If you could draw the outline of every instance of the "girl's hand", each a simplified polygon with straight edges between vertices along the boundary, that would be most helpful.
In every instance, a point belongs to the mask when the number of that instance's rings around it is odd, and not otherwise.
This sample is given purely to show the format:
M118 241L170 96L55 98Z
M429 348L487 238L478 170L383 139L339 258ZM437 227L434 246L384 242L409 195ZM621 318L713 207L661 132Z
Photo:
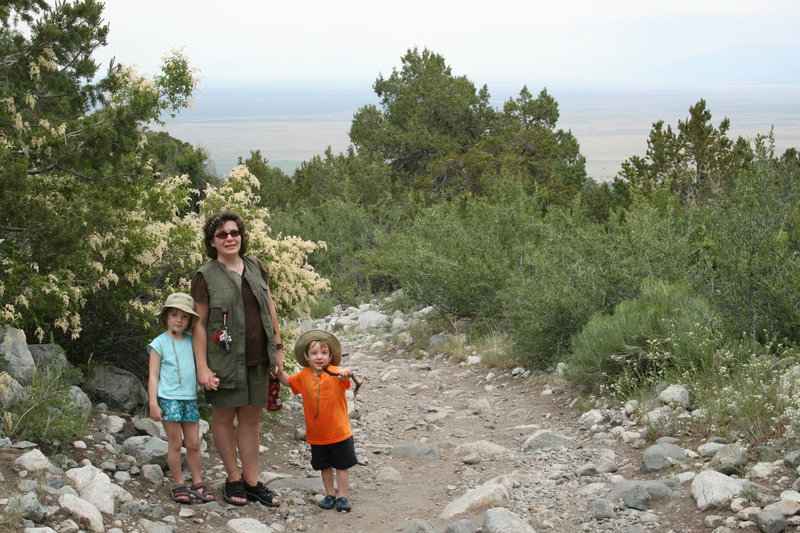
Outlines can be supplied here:
M200 385L209 390L217 390L219 385L220 381L214 372L210 372L207 374L200 372L197 377Z
M339 368L339 375L340 379L346 381L350 379L352 377L353 373L350 369L343 368Z
M153 405L155 406L150 406L150 418L155 421L159 422L163 421L163 413L161 409L158 405Z

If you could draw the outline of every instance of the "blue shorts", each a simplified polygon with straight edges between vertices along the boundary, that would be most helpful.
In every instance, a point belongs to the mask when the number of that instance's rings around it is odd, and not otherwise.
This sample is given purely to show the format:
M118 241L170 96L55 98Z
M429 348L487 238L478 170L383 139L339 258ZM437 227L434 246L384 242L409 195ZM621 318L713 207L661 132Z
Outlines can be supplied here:
M167 399L159 397L157 400L158 404L162 411L162 416L164 421L187 422L198 423L200 419L199 412L196 400L185 400Z
M314 470L324 470L330 468L334 468L338 470L346 470L357 464L357 460L355 452L354 440L352 436L345 440L332 444L322 445L311 445L311 465Z

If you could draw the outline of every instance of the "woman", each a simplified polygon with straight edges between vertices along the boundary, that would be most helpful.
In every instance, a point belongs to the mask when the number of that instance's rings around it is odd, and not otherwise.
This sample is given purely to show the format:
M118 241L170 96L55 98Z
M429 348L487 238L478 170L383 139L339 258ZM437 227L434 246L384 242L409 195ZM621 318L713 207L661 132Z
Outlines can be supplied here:
M213 406L211 427L216 447L228 475L223 490L223 500L233 505L246 505L248 501L257 501L272 508L281 505L276 495L258 480L260 421L262 407L266 406L270 375L275 379L275 371L283 368L283 354L279 327L274 304L269 289L267 273L259 261L244 255L250 241L244 222L237 213L226 211L208 217L203 228L207 255L212 259L199 268L192 281L191 291L199 318L192 335L198 382L206 389L206 400ZM242 464L241 473L237 462L237 454Z

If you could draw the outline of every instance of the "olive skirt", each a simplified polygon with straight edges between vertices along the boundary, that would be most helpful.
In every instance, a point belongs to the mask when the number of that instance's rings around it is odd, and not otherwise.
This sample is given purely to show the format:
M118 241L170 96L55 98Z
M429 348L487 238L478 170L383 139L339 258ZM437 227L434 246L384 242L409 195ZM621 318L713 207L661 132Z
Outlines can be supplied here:
M211 390L205 390L205 398L208 403L215 407L236 407L248 405L263 407L267 407L267 398L269 382L269 363L266 362L246 367L246 379L244 385L238 388Z

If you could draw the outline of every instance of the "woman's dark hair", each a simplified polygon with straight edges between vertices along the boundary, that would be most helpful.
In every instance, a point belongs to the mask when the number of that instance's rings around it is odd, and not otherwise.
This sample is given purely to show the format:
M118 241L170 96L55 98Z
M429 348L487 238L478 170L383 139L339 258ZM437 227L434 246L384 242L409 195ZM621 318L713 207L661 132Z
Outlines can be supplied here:
M219 227L228 221L234 221L241 235L241 246L239 252L240 257L246 253L249 243L249 235L245 227L244 221L238 213L230 211L225 211L209 216L206 220L203 227L204 240L207 256L213 259L217 259L217 250L211 244Z

